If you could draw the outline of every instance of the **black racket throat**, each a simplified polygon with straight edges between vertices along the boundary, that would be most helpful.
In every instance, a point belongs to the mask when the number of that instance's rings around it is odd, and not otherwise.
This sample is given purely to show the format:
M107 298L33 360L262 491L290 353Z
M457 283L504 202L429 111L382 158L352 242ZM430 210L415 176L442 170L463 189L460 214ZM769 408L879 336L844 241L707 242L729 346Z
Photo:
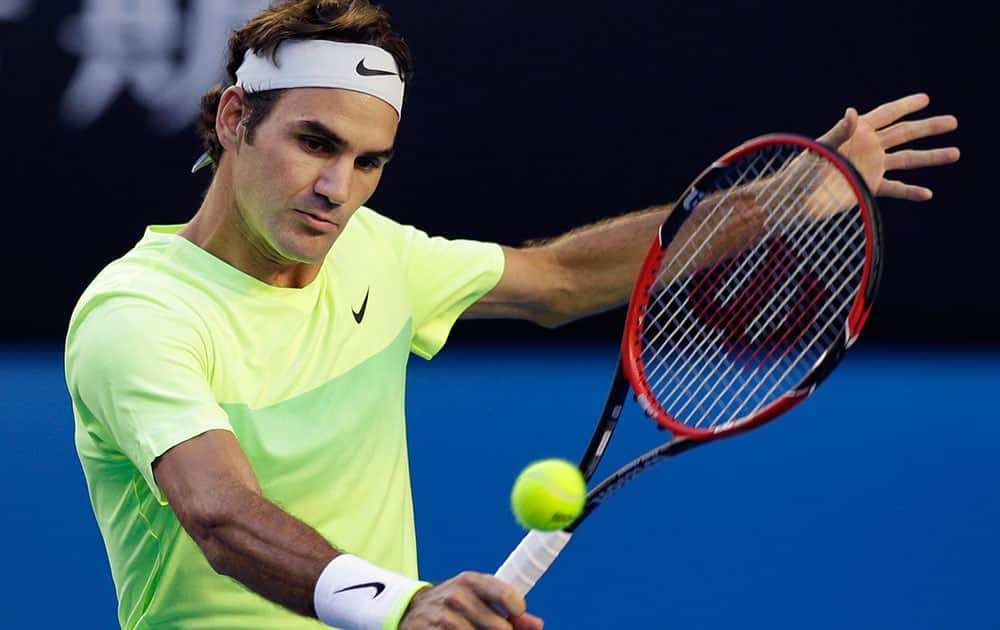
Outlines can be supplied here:
M621 415L630 387L623 370L621 358L619 355L610 391L591 439L579 464L580 469L586 481L590 481L599 465Z
M627 463L619 468L595 486L588 492L586 501L583 511L577 519L563 530L568 533L573 533L591 513L595 510L608 498L643 472L666 460L709 442L705 440L697 440L682 436L676 436L671 440Z

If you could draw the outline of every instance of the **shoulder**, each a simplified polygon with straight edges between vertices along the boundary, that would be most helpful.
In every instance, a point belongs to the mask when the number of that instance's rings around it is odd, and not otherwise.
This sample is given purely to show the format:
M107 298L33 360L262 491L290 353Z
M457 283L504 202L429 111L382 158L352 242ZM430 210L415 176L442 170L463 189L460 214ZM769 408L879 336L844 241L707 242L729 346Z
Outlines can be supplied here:
M373 243L377 243L379 247L390 249L395 256L402 261L407 262L413 257L427 254L433 257L446 253L462 256L485 256L491 258L502 256L499 244L434 235L416 226L398 222L367 207L360 207L352 218L343 235L345 243L351 243L355 246L365 245L371 248ZM333 250L341 246L339 239ZM345 244L342 250L350 248Z
M83 292L71 314L66 339L66 366L95 367L95 363L126 366L167 351L171 348L183 348L184 352L204 355L207 344L205 327L196 304L190 297L196 292L172 271L167 261L169 255L141 243L104 268Z
M204 365L209 346L199 320L184 309L176 308L161 299L155 299L147 295L117 293L96 297L74 314L67 333L65 353L67 368L94 369L103 366L102 371L136 369L139 365L152 361L167 361L181 356Z
M107 319L124 326L130 322L161 319L194 319L198 310L197 296L203 292L197 273L179 261L177 238L167 234L158 234L148 230L145 236L123 256L111 262L97 274L80 296L71 315L69 330L70 334L87 319Z
M347 225L335 248L340 245L341 241L367 247L373 241L384 242L393 241L403 237L414 228L401 224L390 218L370 208L363 206L357 209Z
M386 271L393 270L398 273L414 238L414 234L419 234L419 230L411 226L402 224L370 208L363 206L357 209L327 255L325 266L326 270L331 273L347 265L354 270L364 267ZM365 261L363 267L358 261Z

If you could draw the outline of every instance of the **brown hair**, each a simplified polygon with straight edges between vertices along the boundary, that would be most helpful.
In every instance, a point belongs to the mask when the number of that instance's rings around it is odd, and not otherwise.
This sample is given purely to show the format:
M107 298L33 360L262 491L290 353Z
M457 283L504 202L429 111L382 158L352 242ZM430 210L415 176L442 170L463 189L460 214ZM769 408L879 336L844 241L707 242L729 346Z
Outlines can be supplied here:
M229 57L226 69L230 84L235 84L237 71L249 49L274 55L280 42L290 39L321 39L351 43L363 43L386 49L395 59L405 83L412 78L413 68L412 56L406 43L390 24L388 14L380 7L372 5L368 0L281 0L257 15L239 30L233 33L228 42ZM215 165L219 163L224 149L216 136L215 121L223 89L222 85L215 85L203 96L197 126L199 136ZM272 90L247 95L248 114L245 123L247 141L252 142L254 129L264 121L285 90Z

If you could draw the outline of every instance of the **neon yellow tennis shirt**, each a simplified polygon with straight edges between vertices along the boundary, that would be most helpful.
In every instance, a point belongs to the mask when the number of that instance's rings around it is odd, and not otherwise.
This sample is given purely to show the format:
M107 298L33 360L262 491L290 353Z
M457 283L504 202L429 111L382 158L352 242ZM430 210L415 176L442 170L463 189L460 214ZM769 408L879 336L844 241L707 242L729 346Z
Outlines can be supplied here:
M335 546L405 575L417 577L416 547L404 417L405 368L410 351L428 359L440 349L460 313L496 285L503 272L503 251L495 244L434 238L361 207L338 238L315 281L303 289L278 288L253 279L176 234L181 226L151 226L134 249L104 269L83 294L72 315L66 346L66 375L75 417L75 440L98 524L104 538L119 601L119 620L123 628L272 629L319 628L321 623L296 615L248 590L233 579L217 575L166 504L151 471L152 462L171 447L211 429L230 430L236 435L260 482L264 496L314 528Z

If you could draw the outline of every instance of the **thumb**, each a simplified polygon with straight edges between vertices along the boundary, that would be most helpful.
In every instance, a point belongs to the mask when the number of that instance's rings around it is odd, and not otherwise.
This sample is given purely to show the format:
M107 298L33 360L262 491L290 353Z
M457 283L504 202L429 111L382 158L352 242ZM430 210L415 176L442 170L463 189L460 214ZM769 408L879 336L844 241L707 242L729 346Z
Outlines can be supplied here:
M848 141L854 133L857 127L858 117L857 111L853 108L849 107L842 118L827 132L817 139L818 141L831 147L836 148Z

